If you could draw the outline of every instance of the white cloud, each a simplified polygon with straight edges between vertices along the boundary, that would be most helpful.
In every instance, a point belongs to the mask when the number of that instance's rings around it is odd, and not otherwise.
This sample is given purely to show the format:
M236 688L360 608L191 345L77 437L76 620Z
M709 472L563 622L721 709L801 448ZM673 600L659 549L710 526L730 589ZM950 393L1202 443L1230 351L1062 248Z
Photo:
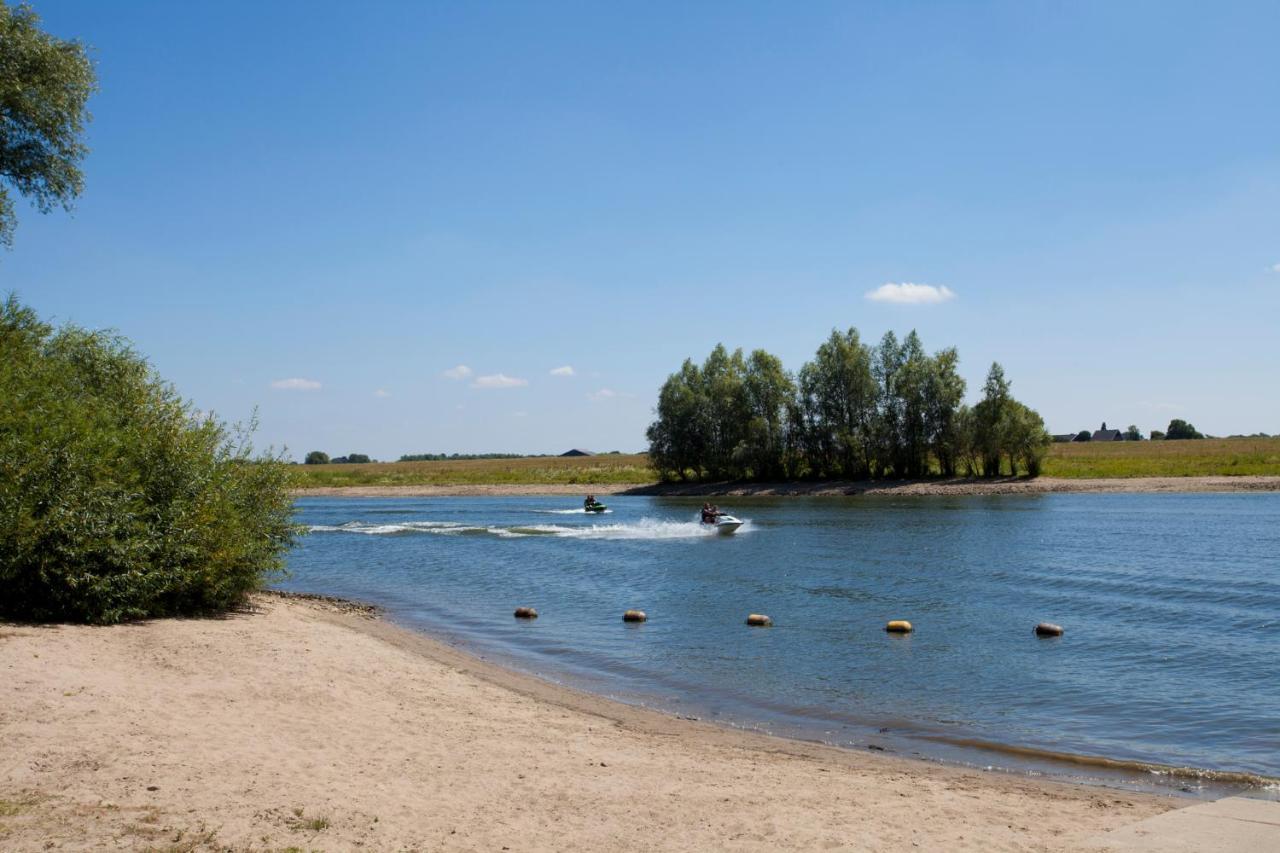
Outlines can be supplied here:
M514 417L519 418L523 418L528 416L528 412L523 410L519 410L512 413Z
M618 396L618 393L608 388L603 388L598 391L587 395L589 399L597 401L613 398Z
M389 392L384 389L378 389L374 392L374 396L380 398L388 398L392 396L390 392Z
M274 381L271 383L271 387L276 390L316 391L321 389L321 382L303 378L288 378Z
M462 380L471 376L473 372L468 366L460 364L455 367L442 371L441 375L449 379L456 380Z
M555 376L559 376L570 377L575 375L574 367L567 365L564 366L555 368L550 371L550 375Z
M900 304L934 304L948 301L955 298L956 294L946 286L936 287L931 285L908 283L887 283L864 295L870 301Z
M1280 273L1280 263L1277 263L1271 266L1271 271L1273 272Z
M528 386L528 380L520 378L506 376L505 374L498 373L492 375L480 376L472 383L472 387L486 389L502 389Z

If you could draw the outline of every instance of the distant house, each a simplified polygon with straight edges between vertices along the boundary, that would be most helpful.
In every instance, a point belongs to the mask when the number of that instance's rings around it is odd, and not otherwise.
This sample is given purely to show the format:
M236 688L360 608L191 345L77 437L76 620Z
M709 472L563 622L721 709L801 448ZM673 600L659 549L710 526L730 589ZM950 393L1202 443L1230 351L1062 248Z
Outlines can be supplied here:
M1105 422L1103 422L1100 429L1096 431L1092 434L1091 441L1124 441L1124 436L1123 431L1108 429Z
M1077 435L1076 433L1071 433L1069 434L1057 434L1051 436L1054 443L1066 443L1074 441Z
M592 456L596 454L588 450L580 449L574 448L576 449L571 449L561 454L562 457L577 457Z

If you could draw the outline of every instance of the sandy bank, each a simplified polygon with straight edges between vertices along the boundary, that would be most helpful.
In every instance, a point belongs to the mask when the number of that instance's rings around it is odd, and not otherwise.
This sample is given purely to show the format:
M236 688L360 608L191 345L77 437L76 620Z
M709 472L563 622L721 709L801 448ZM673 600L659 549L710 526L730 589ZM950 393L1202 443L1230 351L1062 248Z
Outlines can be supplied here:
M667 850L752 849L1077 849L1088 837L1188 803L1161 798L983 773L742 733L615 704L501 670L354 609L262 596L252 611L222 619L156 622L108 628L0 626L0 849L106 847L182 849L530 849L595 850L641 846Z
M591 485L554 484L538 485L375 486L323 487L294 490L295 496L402 497L581 495L592 493L599 495L714 496L867 496L1044 494L1073 492L1116 493L1200 492L1245 492L1280 491L1280 477L1267 476L1211 477L1161 477L1094 479L1069 479L1042 477L1033 479L1005 478L994 480L966 479L907 481L842 481L763 483L637 484Z

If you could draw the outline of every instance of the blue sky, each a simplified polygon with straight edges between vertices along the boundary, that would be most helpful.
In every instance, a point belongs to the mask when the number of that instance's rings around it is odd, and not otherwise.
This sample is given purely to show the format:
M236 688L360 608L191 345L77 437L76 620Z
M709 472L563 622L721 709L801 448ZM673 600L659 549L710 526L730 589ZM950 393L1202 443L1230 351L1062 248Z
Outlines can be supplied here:
M715 343L771 350L797 370L833 327L857 326L866 338L917 328L930 349L956 345L974 397L993 358L1054 432L1137 423L1145 432L1179 416L1214 434L1280 430L1280 49L1280 6L1273 3L245 3L43 2L34 3L49 30L93 45L103 89L93 102L86 190L74 213L42 216L20 204L15 249L0 256L0 285L53 318L121 330L198 407L238 421L258 406L261 444L390 458L410 452L640 450L660 382L687 356L703 357ZM936 302L877 301L868 294L935 296Z

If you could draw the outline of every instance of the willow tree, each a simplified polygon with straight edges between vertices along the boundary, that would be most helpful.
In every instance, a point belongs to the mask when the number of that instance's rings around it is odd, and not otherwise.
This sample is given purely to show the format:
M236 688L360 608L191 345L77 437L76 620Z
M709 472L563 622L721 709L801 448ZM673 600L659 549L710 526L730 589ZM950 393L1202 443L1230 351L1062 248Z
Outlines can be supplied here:
M84 186L80 163L88 151L82 137L89 115L86 103L97 87L95 71L83 43L59 39L41 30L39 18L27 4L12 7L0 0L0 244L11 247L16 217L11 188L45 214L57 206L69 210Z

